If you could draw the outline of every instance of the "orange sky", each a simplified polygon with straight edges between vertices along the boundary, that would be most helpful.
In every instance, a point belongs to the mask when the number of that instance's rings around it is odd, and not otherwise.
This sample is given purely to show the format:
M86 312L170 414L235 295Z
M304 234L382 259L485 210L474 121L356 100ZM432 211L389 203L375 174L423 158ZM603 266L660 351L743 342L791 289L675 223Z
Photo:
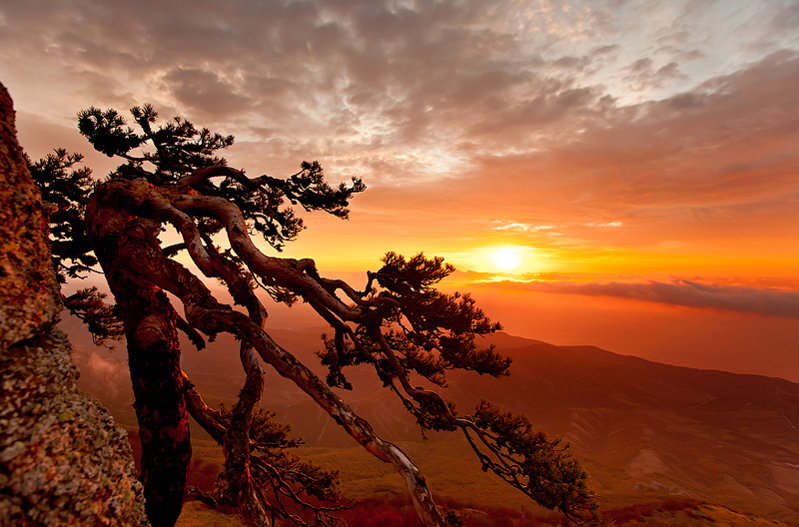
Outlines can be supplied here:
M182 115L203 126L238 137L225 157L251 174L289 175L303 159L319 159L332 182L362 176L370 190L353 200L351 221L309 216L307 229L285 254L315 258L323 272L345 275L375 268L386 250L444 256L463 271L444 286L471 291L510 332L559 344L585 343L674 363L799 378L799 5L791 0L703 2L642 0L622 2L483 1L363 1L190 3L184 1L118 4L85 0L15 2L0 6L0 78L15 100L21 144L35 158L60 145L87 154L87 163L101 176L115 165L94 153L75 130L76 112L89 106L125 108L150 102L166 117Z

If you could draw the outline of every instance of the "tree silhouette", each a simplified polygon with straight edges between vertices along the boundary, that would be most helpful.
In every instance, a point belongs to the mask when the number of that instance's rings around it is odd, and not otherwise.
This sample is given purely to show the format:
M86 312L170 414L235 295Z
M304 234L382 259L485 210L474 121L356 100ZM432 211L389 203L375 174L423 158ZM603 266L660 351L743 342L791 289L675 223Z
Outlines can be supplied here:
M96 272L97 261L86 233L84 218L86 202L98 184L91 178L91 171L88 167L74 168L84 157L80 154L69 154L65 149L58 149L35 163L27 155L23 154L31 175L42 193L42 200L49 209L50 238L53 263L59 283L64 284L70 279L83 278L89 273ZM106 345L107 340L116 340L124 335L124 329L113 308L104 304L105 294L99 292L96 287L82 288L70 296L61 295L66 310L86 323L96 345Z
M386 387L396 394L424 430L462 430L486 471L492 471L547 508L558 509L575 521L593 521L598 508L578 462L523 417L499 412L483 401L471 415L464 415L434 390L410 384L409 374L416 373L434 385L445 386L447 369L465 369L498 377L506 375L511 362L490 348L478 349L474 337L492 333L501 327L487 318L469 295L445 294L434 288L455 269L441 259L386 253L381 269L368 273L363 289L320 275L313 260L269 256L258 249L249 236L260 235L277 251L301 232L304 224L292 207L348 218L349 199L366 188L360 179L331 188L317 162L302 162L300 171L282 180L265 175L251 179L215 154L233 143L233 138L198 129L181 117L156 126L158 115L150 105L131 109L138 130L131 128L117 111L92 108L79 113L79 130L99 152L125 160L105 181L94 187L85 207L86 233L116 301L125 330L143 450L142 466L148 514L154 526L173 525L180 513L190 452L188 412L226 449L226 467L214 501L233 506L249 526L271 525L275 517L290 517L279 505L279 493L300 500L295 486L314 492L300 477L290 481L282 477L277 459L253 454L264 451L264 416L257 413L264 382L261 360L295 383L371 454L394 467L404 479L422 524L445 527L455 520L439 511L420 471L398 447L382 439L331 387L351 388L344 371L350 365L370 364ZM236 405L225 411L210 409L180 368L177 330L184 331L199 349L219 332L229 332L241 341L239 353L247 378ZM256 293L262 288L276 301L290 304L298 300L308 303L333 330L320 355L329 372L326 384L264 330L267 312ZM185 250L204 278L220 279L241 311L219 302L200 278L173 258ZM159 238L167 226L176 229L181 241L168 247ZM180 300L183 316L178 314L166 292ZM271 502L263 486L277 489ZM323 485L316 490L326 498Z

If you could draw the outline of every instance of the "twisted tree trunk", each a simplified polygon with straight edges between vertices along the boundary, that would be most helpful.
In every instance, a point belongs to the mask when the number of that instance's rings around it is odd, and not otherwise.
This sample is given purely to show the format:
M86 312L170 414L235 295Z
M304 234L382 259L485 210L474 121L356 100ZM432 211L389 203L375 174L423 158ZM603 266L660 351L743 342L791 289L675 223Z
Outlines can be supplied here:
M106 274L106 278L121 312L126 331L130 373L135 397L135 406L142 445L142 471L140 477L145 489L145 510L153 527L173 527L182 511L187 474L192 452L190 440L188 416L184 399L184 377L180 368L180 347L176 329L178 315L172 307L166 295L148 278L136 273L130 262L144 258L141 246L129 243L118 236L114 226L126 219L105 209L105 213L94 218L88 231L95 251Z
M250 317L218 302L202 281L177 262L165 257L155 236L155 221L135 216L140 214L172 223L183 234L186 247L194 261L206 276L223 276L213 257L204 246L193 222L167 199L170 189L157 190L146 182L138 181L110 181L99 187L88 203L86 216L89 233L101 262L116 262L112 265L102 264L107 274L118 266L121 273L132 276L145 277L158 287L177 296L183 304L186 319L190 326L210 335L222 332L232 333L255 349L258 355L281 375L290 379L318 404L360 444L377 458L392 465L404 479L422 523L428 527L443 527L447 526L419 469L396 445L382 440L367 422L356 414L353 409L302 363L280 346ZM187 208L206 206L206 215L215 217L225 225L234 249L256 274L299 290L308 299L332 311L355 317L362 315L361 309L348 307L323 287L315 278L304 273L305 267L314 267L311 260L285 260L267 257L254 249L239 215L217 199L194 200L190 197L177 192L171 198ZM119 243L120 248L110 254L103 252L103 241L112 247ZM120 262L119 254L126 254L125 262Z

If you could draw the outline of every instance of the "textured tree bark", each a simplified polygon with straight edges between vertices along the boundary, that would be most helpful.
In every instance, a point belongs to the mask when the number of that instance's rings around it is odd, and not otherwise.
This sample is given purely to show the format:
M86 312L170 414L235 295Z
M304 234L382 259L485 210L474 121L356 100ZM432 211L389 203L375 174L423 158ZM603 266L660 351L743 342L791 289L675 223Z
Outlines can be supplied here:
M264 373L252 348L246 343L242 343L240 353L247 376L245 385L240 394L238 403L234 407L225 439L226 460L225 471L222 477L227 482L229 495L247 525L251 527L267 526L271 524L263 503L258 497L250 473L250 456L249 433L255 408L260 401L264 387Z
M132 334L128 331L128 346L129 364L135 399L135 406L142 443L142 469L141 480L145 488L145 509L153 527L172 527L181 513L191 450L188 417L183 395L183 376L179 366L180 350L175 327L175 314L171 307L162 305L167 301L164 294L156 294L156 299L150 299L149 310L138 302L140 310L126 310L137 315L138 321L132 320L130 326L136 328ZM136 300L146 300L147 295L143 295ZM116 302L121 303L119 295Z
M91 207L87 211L87 229L95 251L104 270L109 285L123 316L126 331L130 371L135 398L135 406L142 443L142 472L140 477L145 489L145 510L153 527L173 527L181 513L191 452L188 416L184 399L184 377L180 367L180 349L176 329L177 315L165 294L150 280L136 273L130 266L130 262L143 256L139 252L142 248L128 242L117 227L128 222L129 216L103 207Z

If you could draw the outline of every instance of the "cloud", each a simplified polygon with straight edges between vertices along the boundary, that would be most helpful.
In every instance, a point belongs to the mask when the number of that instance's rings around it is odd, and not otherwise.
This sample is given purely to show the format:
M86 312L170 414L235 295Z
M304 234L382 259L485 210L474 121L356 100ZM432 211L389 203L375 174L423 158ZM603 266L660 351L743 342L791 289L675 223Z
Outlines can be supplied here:
M523 224L525 214L534 214L544 224L570 225L571 234L579 238L594 237L577 227L591 224L622 222L627 228L614 234L616 243L638 246L653 245L667 238L703 242L725 239L757 237L778 228L782 233L799 226L795 211L799 192L799 153L795 148L799 126L799 91L787 87L799 85L799 52L784 51L770 55L735 73L710 79L693 89L664 99L625 107L612 105L584 121L582 131L571 138L542 139L537 150L487 154L481 157L474 177L462 185L487 209L502 208L506 217L516 217Z
M799 23L799 3L792 1L788 1L778 6L778 10L771 20L770 28L781 33L793 33L795 36L795 30Z
M746 287L724 286L682 279L676 279L670 282L650 281L643 283L604 282L539 281L513 284L513 287L527 291L577 295L614 297L675 306L702 309L713 309L794 319L799 319L799 292L779 289Z
M552 230L555 227L551 225L536 225L513 222L507 222L495 221L496 226L494 228L495 230L521 232L535 232Z
M561 245L593 243L626 247L711 239L755 236L767 226L778 225L787 232L796 226L797 174L796 132L799 121L799 56L795 34L776 26L796 15L790 4L755 2L747 9L731 9L720 2L529 2L472 0L432 2L358 0L350 2L206 2L189 8L182 2L99 3L91 0L27 1L0 6L5 25L0 33L0 77L15 97L22 121L30 116L74 128L76 112L91 105L124 109L151 101L165 119L179 114L210 130L235 135L238 142L225 156L254 174L288 175L304 160L320 159L333 181L363 175L374 196L382 186L402 223L410 228L414 216L425 229L438 210L419 215L411 195L430 192L457 202L458 232L497 235L493 220L514 219L506 231L533 234L535 226L558 225ZM624 229L596 229L616 222L624 223ZM373 229L394 229L392 225L376 223Z
M83 388L95 394L102 394L110 400L122 396L128 396L130 389L130 376L126 364L109 356L104 350L98 349L91 350L75 345L72 355L73 361L80 372L80 380ZM105 357L100 353L106 353Z
M553 133L552 126L572 125L597 111L603 92L601 71L612 73L612 60L634 45L648 47L640 19L671 20L656 38L678 52L692 32L680 30L684 25L716 15L713 7L689 2L670 8L651 2L606 5L585 3L567 8L542 1L525 7L509 1L416 2L360 1L341 3L210 2L189 8L179 1L99 5L89 0L66 0L54 4L33 0L1 8L10 29L2 40L9 57L15 54L75 77L91 73L129 87L137 98L149 97L162 106L221 122L250 107L256 115L239 121L256 136L266 123L294 140L306 147L333 134L338 136L337 148L356 147L362 151L426 144L432 139L460 143L479 139L487 149L504 144L527 147L526 133ZM638 72L640 83L653 86L682 77L674 61L638 57L632 63L650 66Z
M612 222L601 223L595 222L588 223L587 225L593 227L619 227L623 226L623 222L616 221L612 221Z
M173 109L205 126L236 124L237 135L268 143L269 158L294 157L299 151L324 156L352 171L371 172L372 178L385 184L404 174L425 173L429 156L418 154L415 162L405 163L405 152L425 149L432 144L447 145L447 149L528 149L538 134L558 135L595 112L603 93L596 80L584 77L620 48L616 43L581 45L581 53L558 51L545 58L541 53L558 48L559 39L601 38L612 33L612 13L588 4L569 10L543 3L528 10L511 2L466 0L462 2L408 3L361 1L342 3L213 2L187 8L180 2L99 5L88 0L67 0L54 4L32 1L1 8L10 29L0 39L9 57L22 56L73 82L83 83L82 105L103 103L128 105L154 102L157 108ZM370 156L381 163L358 164L353 159ZM447 164L446 171L459 171L462 163ZM19 69L8 59L8 70Z
M162 78L167 88L174 96L177 102L197 114L208 117L232 116L251 108L250 98L238 92L234 84L221 78L214 72L196 69L176 68L166 73Z

